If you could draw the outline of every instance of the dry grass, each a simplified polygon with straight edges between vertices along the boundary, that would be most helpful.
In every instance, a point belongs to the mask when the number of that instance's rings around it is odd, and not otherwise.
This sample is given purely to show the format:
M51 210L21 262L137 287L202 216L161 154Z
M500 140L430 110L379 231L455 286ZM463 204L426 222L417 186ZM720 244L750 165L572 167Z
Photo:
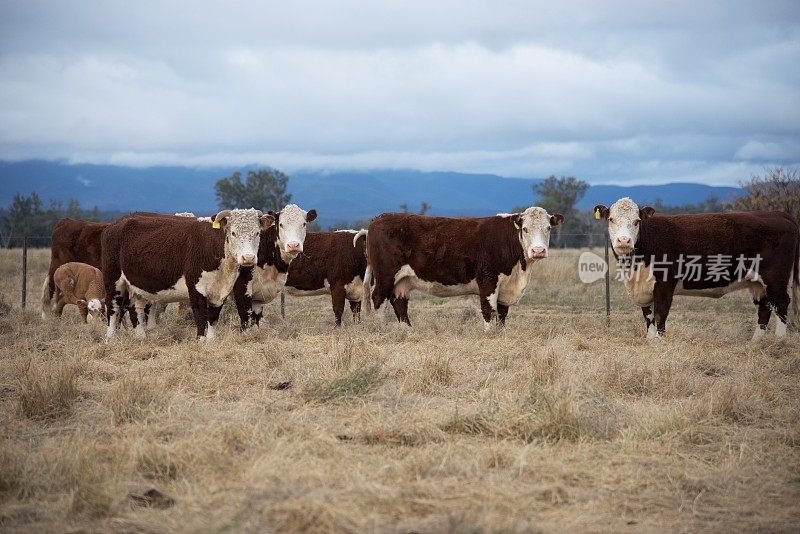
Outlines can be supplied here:
M536 266L534 283L521 306L512 308L506 329L484 334L475 298L412 300L410 329L394 323L382 309L359 325L334 330L328 298L288 299L286 323L270 308L266 326L242 336L235 331L236 314L228 308L218 341L195 343L193 329L172 310L150 339L140 343L128 332L112 343L104 343L102 324L83 325L69 308L61 322L42 323L37 309L0 316L0 531L139 531L486 532L663 530L682 531L798 531L800 522L800 340L794 331L786 341L748 342L756 313L745 294L717 300L676 298L667 339L655 344L646 343L640 312L626 302L622 288L614 286L614 321L606 328L601 285L581 286L575 274L576 251L565 251ZM18 303L17 251L0 254L0 301ZM47 263L45 253L33 252L30 287L37 287ZM155 489L174 499L163 507L133 497Z

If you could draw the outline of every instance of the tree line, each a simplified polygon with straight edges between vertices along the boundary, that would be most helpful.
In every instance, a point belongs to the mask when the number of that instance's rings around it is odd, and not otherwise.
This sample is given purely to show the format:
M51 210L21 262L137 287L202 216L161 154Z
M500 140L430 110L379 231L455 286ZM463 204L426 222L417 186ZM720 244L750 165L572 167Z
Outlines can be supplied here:
M666 205L659 200L651 204L657 213L668 214L719 212L726 211L775 210L785 211L800 222L800 170L775 167L740 184L744 192L741 196L725 200L712 197L693 203L678 205ZM513 207L511 211L518 212L531 205L543 206L549 213L563 213L567 221L554 230L551 238L552 246L558 248L572 247L576 248L602 246L604 239L603 227L598 225L591 211L580 210L575 207L590 187L588 183L571 176L550 177L533 185L530 205ZM60 201L51 200L46 208L36 192L28 196L17 194L8 208L0 208L0 247L19 247L23 236L49 236L55 223L64 217L92 221L111 221L123 214L119 212L104 212L95 207L88 210L82 208L77 200L71 199L65 207ZM220 209L230 209L243 206L254 207L265 212L269 210L278 211L292 200L292 195L288 191L289 177L281 171L269 168L248 171L244 178L240 172L219 179L215 185L215 195ZM367 228L370 220L356 220L335 224L327 230ZM433 208L423 201L417 210L404 203L397 206L404 212L414 211L424 215ZM31 246L49 246L49 239L40 239L31 242ZM309 225L309 231L321 231L320 225L315 221Z

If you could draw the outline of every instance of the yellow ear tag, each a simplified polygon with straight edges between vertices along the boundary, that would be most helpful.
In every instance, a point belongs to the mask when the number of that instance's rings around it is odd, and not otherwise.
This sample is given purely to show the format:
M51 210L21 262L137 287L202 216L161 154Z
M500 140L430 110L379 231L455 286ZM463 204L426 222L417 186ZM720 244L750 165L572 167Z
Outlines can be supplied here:
M520 227L515 220L513 223L515 228L518 230L520 229Z
M220 229L221 227L221 225L219 221L213 221L212 224L212 228L215 229Z
M598 208L597 207L594 214L595 218L595 219L599 220L601 217L600 209Z

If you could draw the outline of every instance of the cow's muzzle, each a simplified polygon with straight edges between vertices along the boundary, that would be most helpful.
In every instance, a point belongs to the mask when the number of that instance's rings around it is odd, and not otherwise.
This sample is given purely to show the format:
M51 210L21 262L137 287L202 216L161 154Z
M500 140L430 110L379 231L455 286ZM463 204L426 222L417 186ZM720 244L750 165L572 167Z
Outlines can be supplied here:
M530 257L534 259L542 259L547 257L547 249L543 247L536 247L531 249L530 253Z
M245 254L240 257L239 263L241 266L250 267L254 265L255 263L255 255L251 254Z
M297 242L290 242L286 244L286 252L296 255L302 252L302 247L301 243Z

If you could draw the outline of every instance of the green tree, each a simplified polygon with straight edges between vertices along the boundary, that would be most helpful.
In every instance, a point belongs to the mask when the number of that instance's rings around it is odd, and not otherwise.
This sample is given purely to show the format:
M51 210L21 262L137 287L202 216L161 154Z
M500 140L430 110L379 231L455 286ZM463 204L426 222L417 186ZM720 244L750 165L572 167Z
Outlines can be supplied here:
M736 198L730 204L732 209L741 211L764 210L772 210L783 211L793 216L795 220L800 221L800 171L796 169L787 169L780 167L765 170L764 174L751 176L750 180L740 184L744 191L744 195Z
M246 179L242 181L241 173L235 172L232 176L222 178L215 183L215 190L219 209L248 208L252 207L264 211L270 210L278 211L291 201L292 195L286 193L289 177L280 171L273 169L261 169L254 171L248 171Z
M558 177L552 175L545 180L532 186L536 199L535 204L547 210L549 214L562 213L565 218L565 223L554 229L554 247L581 246L585 243L585 236L575 234L591 233L591 229L585 216L581 216L574 206L585 194L589 187L588 183L571 176L567 177L563 176Z

